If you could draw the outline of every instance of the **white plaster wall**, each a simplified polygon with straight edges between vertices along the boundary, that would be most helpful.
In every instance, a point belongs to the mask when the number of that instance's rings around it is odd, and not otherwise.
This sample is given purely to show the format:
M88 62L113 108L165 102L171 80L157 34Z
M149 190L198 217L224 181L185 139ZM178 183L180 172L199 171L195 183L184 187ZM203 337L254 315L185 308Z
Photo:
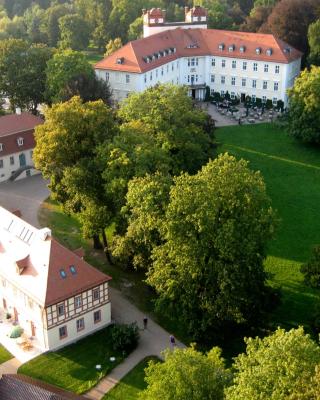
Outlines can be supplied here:
M67 322L64 322L57 326L46 331L48 344L47 348L51 350L55 350L73 342L75 342L87 335L92 333L105 327L111 323L111 302L100 306ZM76 325L76 320L84 317L85 324L85 328L78 332ZM59 333L59 328L62 326L67 326L67 337L60 340ZM101 321L97 323L94 323L94 312L100 310L101 310Z
M26 165L34 165L34 163L32 159L32 153L33 149L29 149L31 150L23 150L23 151L4 156L1 156L1 151L0 153L0 157L3 161L3 168L0 168L0 182L2 182L8 180L14 171L18 170L20 168L19 159L19 155L23 153L24 155L25 153L26 161ZM25 171L19 175L16 180L22 179L26 177L27 175L26 171ZM40 171L34 169L30 169L30 175L40 174ZM10 156L14 157L14 163L12 166L10 163Z
M186 24L168 25L164 24L164 25L149 26L144 24L143 29L143 36L144 38L158 33L179 28L186 29L207 29L207 24L201 23L203 24L198 24L187 21L191 23L190 24ZM205 18L201 20L205 22Z

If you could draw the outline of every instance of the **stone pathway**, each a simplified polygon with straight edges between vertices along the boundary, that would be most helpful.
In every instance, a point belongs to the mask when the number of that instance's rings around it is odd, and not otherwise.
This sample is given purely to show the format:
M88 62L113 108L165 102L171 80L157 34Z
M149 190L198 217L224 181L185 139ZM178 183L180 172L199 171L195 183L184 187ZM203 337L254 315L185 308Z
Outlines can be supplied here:
M21 363L20 361L15 358L13 358L1 364L0 365L0 377L4 374L16 374L19 367L20 367Z
M161 357L161 352L170 346L170 334L152 320L148 319L148 326L146 330L142 330L144 313L139 310L132 304L128 300L124 298L120 291L110 287L110 296L112 307L112 316L117 322L126 323L131 323L136 321L141 329L141 336L138 348L121 364L114 369L109 375L102 379L98 385L86 394L86 398L93 400L99 400L110 390L133 368L143 359L148 356L153 355ZM181 342L177 341L176 345L179 347L185 347Z

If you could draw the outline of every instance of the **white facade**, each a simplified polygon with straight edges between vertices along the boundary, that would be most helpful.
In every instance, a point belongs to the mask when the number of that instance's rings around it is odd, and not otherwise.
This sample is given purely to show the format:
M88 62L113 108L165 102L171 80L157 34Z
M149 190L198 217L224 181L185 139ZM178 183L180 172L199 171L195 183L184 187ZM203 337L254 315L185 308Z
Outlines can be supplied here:
M114 100L119 101L125 98L132 92L140 92L159 83L169 83L189 86L189 94L199 100L205 99L205 86L209 86L211 92L217 92L224 94L228 91L231 96L242 98L249 95L265 100L269 99L275 103L281 99L287 106L287 90L292 87L295 79L300 74L301 58L288 64L282 63L234 58L222 56L199 56L197 57L183 57L143 73L134 73L118 71L97 69L96 73L98 77L108 81L113 91Z
M19 180L24 178L28 176L32 176L41 173L34 168L34 164L32 156L33 156L33 150L23 150L23 151L10 154L8 155L2 156L0 151L0 182L6 181L19 169L24 166L32 167L25 170L18 175L14 180Z

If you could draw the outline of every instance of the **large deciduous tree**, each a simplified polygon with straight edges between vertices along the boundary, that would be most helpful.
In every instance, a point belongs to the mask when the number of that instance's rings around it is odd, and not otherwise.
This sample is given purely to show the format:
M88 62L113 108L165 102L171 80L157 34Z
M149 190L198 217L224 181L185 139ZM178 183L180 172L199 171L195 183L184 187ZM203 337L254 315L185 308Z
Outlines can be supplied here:
M75 50L83 50L88 47L89 41L90 28L86 20L76 14L69 14L60 18L59 21L60 37L59 46L64 49L69 48Z
M286 333L283 329L278 329L275 333L263 339L258 338L252 339L253 338L246 339L247 348L245 354L240 354L235 360L233 367L235 371L233 385L226 390L226 400L252 400L256 399L265 400L319 400L319 382L320 348L308 335L304 334L303 327L298 329L293 329Z
M123 122L127 122L138 121L147 127L157 146L167 150L171 158L171 174L178 174L182 171L195 172L212 157L214 156L214 147L213 136L214 124L206 112L196 107L188 96L184 87L171 85L159 85L140 93L132 94L129 98L124 101L119 110L119 115Z
M302 72L300 76L296 80L293 88L289 92L289 100L288 129L289 133L295 137L305 142L320 144L320 67L313 66L310 71L306 70Z
M311 64L320 66L320 19L318 19L318 20L310 25L308 31L308 40L310 49L309 60Z
M209 353L205 355L198 352L193 348L187 349L176 349L172 352L168 350L164 352L165 361L162 363L151 362L146 370L146 381L148 385L146 389L140 395L141 400L152 400L156 399L169 400L175 399L176 400L224 400L224 387L230 383L230 372L224 368L224 361L221 357L221 351L217 348L213 348Z
M45 100L46 70L47 63L52 56L52 51L44 45L34 45L30 46L25 42L21 40L11 39L0 41L0 92L9 98L11 104L11 108L19 107L23 109L27 109L35 113L37 110L37 106Z

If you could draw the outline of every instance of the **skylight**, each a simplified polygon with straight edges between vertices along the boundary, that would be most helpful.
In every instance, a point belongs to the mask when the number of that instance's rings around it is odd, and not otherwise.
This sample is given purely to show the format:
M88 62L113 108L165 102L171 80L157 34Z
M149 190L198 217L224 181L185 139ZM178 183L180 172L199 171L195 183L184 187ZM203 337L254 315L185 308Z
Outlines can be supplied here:
M76 275L77 274L76 267L74 265L70 265L70 268L69 266L70 272L73 274L71 275Z
M60 269L60 276L64 279L68 278L67 277L67 275L64 269Z

